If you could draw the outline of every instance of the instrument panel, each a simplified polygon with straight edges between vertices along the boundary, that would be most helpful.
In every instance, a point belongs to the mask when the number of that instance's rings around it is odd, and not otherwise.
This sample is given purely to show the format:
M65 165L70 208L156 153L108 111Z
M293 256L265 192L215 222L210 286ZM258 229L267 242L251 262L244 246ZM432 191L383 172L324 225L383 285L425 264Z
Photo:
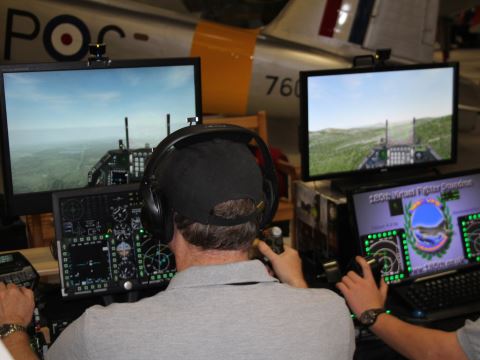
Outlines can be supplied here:
M175 275L175 266L174 257L166 244L162 244L143 228L141 220L142 199L138 191L139 184L124 185L96 188L90 188L71 191L54 193L53 200L57 247L62 286L62 297L97 295L121 292L126 292L143 288L164 286Z

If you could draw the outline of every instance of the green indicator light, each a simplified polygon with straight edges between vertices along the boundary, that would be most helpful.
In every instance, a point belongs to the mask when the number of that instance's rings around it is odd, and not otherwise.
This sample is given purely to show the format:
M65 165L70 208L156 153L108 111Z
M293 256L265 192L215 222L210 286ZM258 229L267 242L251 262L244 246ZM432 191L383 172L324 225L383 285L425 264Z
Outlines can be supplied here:
M355 317L355 316L356 315L352 314L350 315L353 320Z
M385 232L383 232L383 237L386 237L387 235L387 233Z
M392 234L390 230L387 234L389 235L387 236L392 236L390 235Z
M468 217L469 220L472 220L472 216L470 214Z
M365 242L366 247L367 246L369 245L369 241L367 239Z
M473 219L477 219L477 215L475 215L477 214L473 215Z
M473 257L471 253L468 253L468 258L472 258Z
M366 250L368 253L370 250L370 249L367 245Z
M372 235L373 239L376 239L378 237L376 236L378 235L374 234Z
M397 233L395 229L393 232L392 230L393 235L396 235Z
M403 244L407 244L407 241L405 240L403 240Z
M403 279L404 278L404 274L400 274L400 278Z
M476 259L476 260L480 262L480 257L479 255Z
M371 233L369 236L368 234L368 239L371 239L372 237Z
M144 233L145 231L142 229L139 230L140 233Z
M171 279L172 278L174 277L174 273L171 273L169 274Z
M411 266L408 266L408 270L410 273L412 269Z
M399 279L399 275L395 275L395 279L398 280Z
M462 226L466 225L466 222L464 221L462 221Z
M401 237L406 238L406 234L405 233L401 235L403 236Z
M391 310L386 310L386 314L391 314Z

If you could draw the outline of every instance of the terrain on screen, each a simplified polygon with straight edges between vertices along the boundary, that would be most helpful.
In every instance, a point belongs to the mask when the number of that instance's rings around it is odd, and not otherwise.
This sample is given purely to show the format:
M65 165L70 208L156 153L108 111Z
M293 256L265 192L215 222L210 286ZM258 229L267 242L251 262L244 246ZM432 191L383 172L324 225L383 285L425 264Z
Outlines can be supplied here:
M40 146L24 147L20 150L12 153L12 171L14 182L14 192L18 193L35 192L79 188L87 186L89 172L108 150L118 147L117 140L113 139L105 140L89 140L83 139L77 143L71 142L67 144L63 143L52 143L48 145ZM143 144L148 146L148 140Z
M340 129L330 128L317 131L309 132L309 170L311 175L319 175L329 173L337 173L363 169L384 167L414 163L436 161L451 158L451 139L452 118L450 114L442 117L416 119L393 123L379 123L375 125L346 129ZM410 158L397 162L390 158L394 148L400 148L404 153L408 152Z

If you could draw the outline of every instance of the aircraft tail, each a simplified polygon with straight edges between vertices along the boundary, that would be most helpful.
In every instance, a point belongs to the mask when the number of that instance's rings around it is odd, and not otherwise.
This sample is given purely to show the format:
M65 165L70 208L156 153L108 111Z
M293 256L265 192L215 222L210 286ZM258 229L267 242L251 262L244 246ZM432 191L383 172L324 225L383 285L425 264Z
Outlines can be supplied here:
M276 18L262 30L262 34L325 50L343 56L351 56L370 54L377 49L384 48L392 48L392 59L402 62L431 62L433 58L433 51L439 4L439 0L404 0L398 1L382 0L290 0Z

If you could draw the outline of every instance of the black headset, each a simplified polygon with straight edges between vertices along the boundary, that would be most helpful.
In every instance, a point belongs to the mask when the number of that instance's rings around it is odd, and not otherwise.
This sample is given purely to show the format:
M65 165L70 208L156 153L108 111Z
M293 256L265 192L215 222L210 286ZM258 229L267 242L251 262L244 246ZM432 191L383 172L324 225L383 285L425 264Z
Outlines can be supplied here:
M155 174L163 173L161 167L165 167L167 156L177 148L182 148L200 142L216 139L224 139L243 143L247 146L254 139L261 153L263 160L262 172L263 176L263 188L265 205L260 217L259 230L263 230L271 221L278 207L278 182L273 160L267 146L258 134L241 126L218 124L200 124L182 128L173 133L160 142L148 160L140 188L140 192L143 198L142 221L144 227L162 242L166 243L170 241L173 235L173 212L169 204L168 196L158 187L159 182Z

